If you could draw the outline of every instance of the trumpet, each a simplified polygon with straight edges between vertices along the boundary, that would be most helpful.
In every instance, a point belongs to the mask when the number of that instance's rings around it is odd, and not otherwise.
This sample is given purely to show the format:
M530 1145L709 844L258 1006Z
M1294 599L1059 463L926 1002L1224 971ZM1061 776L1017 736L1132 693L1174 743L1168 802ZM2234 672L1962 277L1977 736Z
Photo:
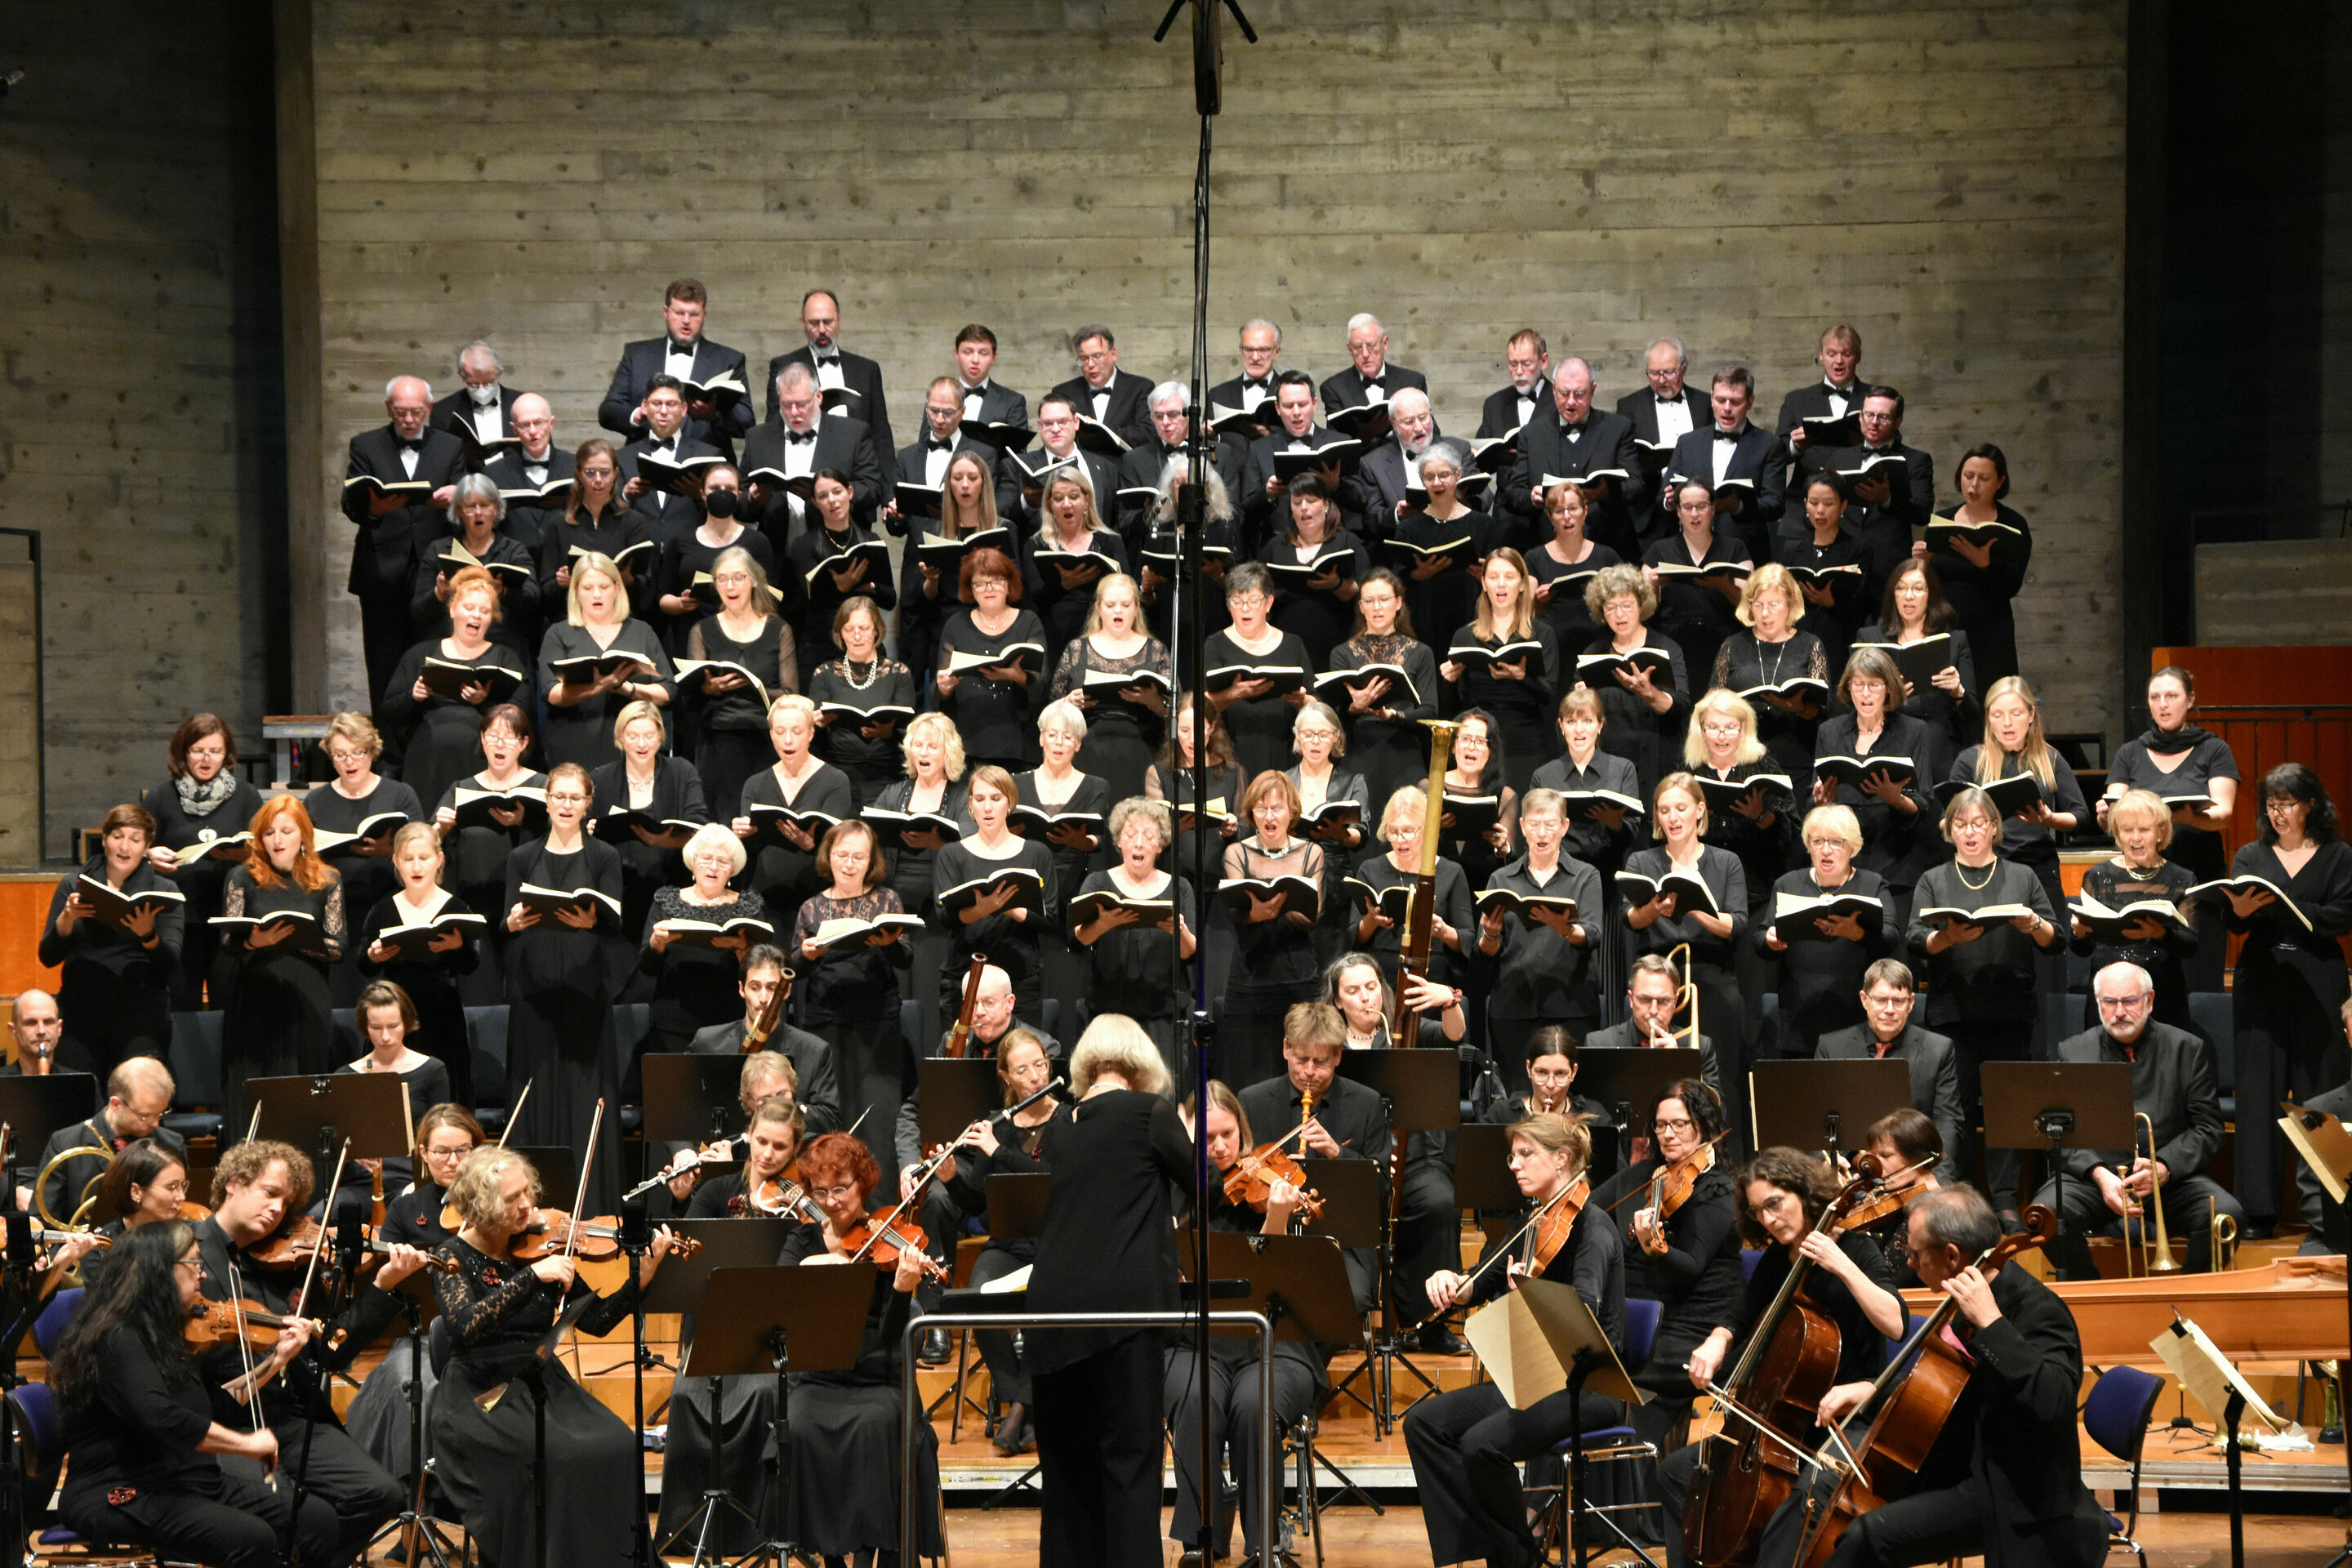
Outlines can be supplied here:
M2140 1255L2140 1278L2179 1271L2182 1266L2173 1258L2154 1172L2157 1145L2151 1118L2143 1113L2136 1113L2135 1121L2146 1132L2152 1185L2147 1198L2140 1205L2138 1220L2138 1248ZM2130 1219L2126 1217L2126 1268L2130 1263ZM2154 1236L2149 1237L2147 1211L2154 1210ZM2128 1181L2132 1167L2126 1163L2120 1173ZM2137 1134L2136 1130L2134 1153L2137 1156Z

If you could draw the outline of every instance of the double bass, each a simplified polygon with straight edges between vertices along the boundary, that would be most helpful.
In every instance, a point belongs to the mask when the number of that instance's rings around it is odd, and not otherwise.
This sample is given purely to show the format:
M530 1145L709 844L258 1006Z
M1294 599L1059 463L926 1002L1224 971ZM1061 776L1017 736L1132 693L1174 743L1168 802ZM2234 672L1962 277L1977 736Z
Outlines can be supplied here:
M1734 1370L1716 1397L1735 1417L1704 1441L1683 1521L1685 1553L1704 1568L1744 1568L1754 1562L1764 1525L1798 1484L1803 1456L1797 1440L1814 1426L1819 1402L1833 1384L1842 1350L1839 1327L1802 1296L1814 1263L1800 1256L1752 1331ZM1864 1171L1845 1185L1814 1225L1812 1234L1833 1237L1846 1216L1876 1184L1864 1155Z

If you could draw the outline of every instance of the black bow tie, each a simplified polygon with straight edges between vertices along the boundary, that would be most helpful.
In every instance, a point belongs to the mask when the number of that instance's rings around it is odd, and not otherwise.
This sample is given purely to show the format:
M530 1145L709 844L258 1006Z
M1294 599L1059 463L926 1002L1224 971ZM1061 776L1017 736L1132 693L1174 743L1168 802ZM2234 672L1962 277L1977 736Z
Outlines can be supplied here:
M1269 388L1271 384L1270 378L1255 379L1243 378L1241 384L1244 390L1252 389L1265 390Z
M1655 402L1661 405L1671 405L1682 403L1685 401L1680 396L1671 396L1664 395L1655 395Z
M837 351L815 353L813 356L815 363L820 365L828 364L838 364L840 357Z
M990 384L984 382L977 384L966 386L963 390L965 396L984 396L990 389Z
M1385 392L1384 377L1365 377L1363 381L1363 386L1367 393L1375 391Z
M924 441L925 451L939 451L950 449L953 445L953 438L941 438L927 437Z
M1585 422L1570 423L1563 421L1560 426L1561 430L1571 437L1580 439L1586 427Z
M1736 430L1725 430L1718 426L1714 433L1714 438L1720 442L1737 442L1740 437L1742 432Z
M796 444L814 441L817 436L814 429L804 431L787 429L784 434L784 439L789 443Z
M672 339L666 342L667 355L682 355L691 358L696 352L694 343L681 343Z
M403 449L413 452L421 452L425 443L425 437L412 438L400 438L398 444Z

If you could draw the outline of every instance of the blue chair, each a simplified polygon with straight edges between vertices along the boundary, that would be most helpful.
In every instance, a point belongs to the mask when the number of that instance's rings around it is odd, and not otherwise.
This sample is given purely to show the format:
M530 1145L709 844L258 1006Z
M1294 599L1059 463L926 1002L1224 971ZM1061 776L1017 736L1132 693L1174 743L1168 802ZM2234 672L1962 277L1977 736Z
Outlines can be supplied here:
M2137 1523L2142 1450L2149 1422L2163 1385L2161 1378L2136 1368L2119 1365L2102 1372L2081 1413L2084 1429L2100 1447L2128 1466L2128 1510L2121 1518L2110 1511L2110 1552L2119 1548L2136 1555L2146 1568L2146 1551L2133 1537Z
M86 1292L82 1286L59 1289L43 1308L37 1319L32 1331L37 1346L45 1361L53 1357L55 1347Z
M1750 1279L1759 1265L1763 1253L1761 1249L1743 1247L1741 1250L1740 1258L1744 1280Z
M222 1028L224 1015L217 1011L173 1012L166 1060L176 1085L173 1110L163 1118L163 1126L184 1139L219 1134L222 1121L216 1110L202 1110L195 1107L217 1107L222 1101Z
M1580 1434L1577 1445L1563 1441L1551 1450L1551 1455L1565 1465L1574 1446L1581 1446L1589 1479L1595 1465L1654 1464L1658 1457L1657 1448L1641 1440L1631 1425L1622 1425ZM1628 1296L1625 1300L1625 1339L1623 1361L1627 1367L1639 1367L1648 1361L1664 1310L1660 1300ZM1569 1510L1573 1504L1566 1474L1558 1489L1545 1504L1538 1528L1538 1558L1549 1562L1556 1547L1567 1562L1567 1543L1570 1539ZM1651 1500L1633 1503L1587 1506L1586 1512L1603 1514L1641 1510L1662 1510L1661 1502Z

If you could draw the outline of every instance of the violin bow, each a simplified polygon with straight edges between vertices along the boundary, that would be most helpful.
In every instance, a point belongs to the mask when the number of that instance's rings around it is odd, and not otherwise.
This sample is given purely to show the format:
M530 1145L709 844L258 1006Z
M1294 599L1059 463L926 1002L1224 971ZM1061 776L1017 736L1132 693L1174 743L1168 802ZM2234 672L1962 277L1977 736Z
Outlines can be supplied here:
M496 1146L502 1150L506 1147L509 1136L519 1117L520 1110L527 1101L536 1078L527 1080L524 1089L517 1096L508 1113Z
M586 1147L583 1156L563 1257L569 1261L574 1257L585 1218L582 1206L593 1167L605 1107L604 1101L601 1097L595 1106Z
M340 1189L340 1180L349 1157L351 1140L346 1136L340 1151L332 1179L328 1186L325 1205L326 1219L321 1222L310 1262L305 1273L302 1285L291 1301L297 1314L300 1314L310 1302L310 1292L315 1281L320 1261L327 1248L327 1221L332 1220L336 1196Z
M257 1435L263 1430L258 1404L259 1392L250 1347L244 1336L242 1272L232 1254L230 1265L231 1305L242 1367L243 1402L247 1406L253 1433ZM278 1488L278 1471L274 1467L265 1475L265 1482L274 1493Z

